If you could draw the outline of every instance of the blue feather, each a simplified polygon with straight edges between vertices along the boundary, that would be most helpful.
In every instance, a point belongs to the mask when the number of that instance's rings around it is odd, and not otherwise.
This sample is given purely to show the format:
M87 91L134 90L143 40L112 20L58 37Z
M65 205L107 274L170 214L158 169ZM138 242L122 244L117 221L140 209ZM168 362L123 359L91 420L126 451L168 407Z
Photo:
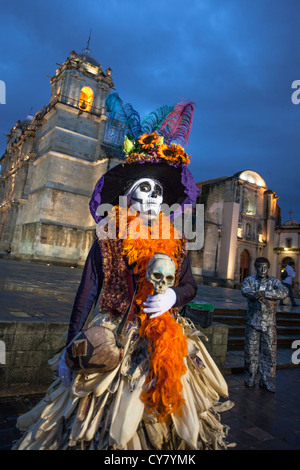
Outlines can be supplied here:
M107 97L106 102L106 107L109 117L108 124L113 126L115 120L119 121L125 124L125 134L128 133L134 138L137 138L142 133L141 130L140 117L138 112L129 104L124 105L118 93L112 93Z

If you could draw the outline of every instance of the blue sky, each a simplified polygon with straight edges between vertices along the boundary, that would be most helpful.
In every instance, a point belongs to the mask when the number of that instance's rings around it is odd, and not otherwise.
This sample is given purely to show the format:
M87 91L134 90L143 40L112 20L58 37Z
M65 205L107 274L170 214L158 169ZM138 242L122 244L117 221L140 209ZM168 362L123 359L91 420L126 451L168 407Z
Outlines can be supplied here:
M124 102L130 102L142 117L164 104L171 105L183 99L193 100L197 105L187 152L192 155L190 168L196 181L228 176L245 169L255 170L264 178L269 189L274 190L279 197L283 222L290 218L289 210L293 211L292 218L300 223L299 190L300 158L300 106L292 103L292 82L300 79L300 34L299 30L300 4L299 0L199 0L93 0L79 1L11 0L1 7L0 54L0 79L6 83L6 105L0 105L0 153L5 152L6 134L18 119L24 119L31 109L33 114L49 102L50 92L49 76L54 76L58 63L62 63L73 49L79 53L86 45L90 30L92 29L90 48L104 70L109 67L113 70L112 76L116 88Z

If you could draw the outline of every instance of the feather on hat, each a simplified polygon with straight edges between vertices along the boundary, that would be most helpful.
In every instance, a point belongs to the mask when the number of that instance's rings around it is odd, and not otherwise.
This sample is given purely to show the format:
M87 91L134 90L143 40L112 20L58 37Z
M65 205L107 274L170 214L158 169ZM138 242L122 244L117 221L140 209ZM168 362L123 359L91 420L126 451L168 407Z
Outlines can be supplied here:
M163 106L150 114L141 122L139 114L129 104L123 105L122 101L117 93L113 93L107 98L106 105L109 116L108 122L112 122L117 118L125 124L127 133L124 140L123 149L126 155L124 163L119 164L112 168L100 178L95 187L90 203L90 211L97 224L101 218L97 214L97 210L100 204L108 203L114 205L118 203L118 197L124 194L126 190L135 180L147 177L156 179L162 184L164 192L164 203L171 205L176 203L181 204L192 203L196 201L199 191L187 166L190 162L189 158L181 144L187 144L194 113L194 102L181 102L174 106Z

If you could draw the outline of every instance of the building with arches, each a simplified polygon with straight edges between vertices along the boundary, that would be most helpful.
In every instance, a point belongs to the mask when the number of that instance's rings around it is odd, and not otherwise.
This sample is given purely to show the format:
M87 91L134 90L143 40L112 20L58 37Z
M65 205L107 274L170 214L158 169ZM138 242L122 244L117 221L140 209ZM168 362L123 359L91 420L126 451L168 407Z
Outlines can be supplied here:
M204 204L204 247L197 252L189 253L194 274L207 281L217 281L229 286L242 282L244 278L255 273L254 262L258 256L266 256L271 262L271 274L279 275L279 269L274 259L274 249L276 245L276 227L280 225L280 209L276 202L278 198L274 191L268 189L264 180L256 171L246 169L230 177L223 177L197 183L201 193L198 199L198 203Z
M122 160L123 153L117 144L116 131L112 131L106 123L107 117L105 102L114 85L111 75L112 71L109 67L105 72L87 47L79 53L72 51L50 79L51 92L49 104L35 114L22 121L18 121L7 137L7 145L6 150L0 161L1 166L0 183L0 252L10 247L12 256L22 259L34 259L77 264L82 264L86 258L94 236L94 221L89 213L88 204L94 187L99 178L112 166Z

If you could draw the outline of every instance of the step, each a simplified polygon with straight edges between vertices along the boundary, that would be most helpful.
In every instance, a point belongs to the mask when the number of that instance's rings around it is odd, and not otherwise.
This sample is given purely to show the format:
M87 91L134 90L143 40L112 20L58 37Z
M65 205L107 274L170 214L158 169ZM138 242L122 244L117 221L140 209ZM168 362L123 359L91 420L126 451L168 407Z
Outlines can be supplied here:
M277 346L281 348L291 348L292 344L295 340L300 340L300 335L279 335L281 334L277 335ZM244 347L244 336L238 335L229 335L228 338L228 351L232 350L236 350L243 349Z
M300 334L300 326L298 327L293 326L277 325L277 333L278 335L282 335L299 336ZM227 334L244 334L245 330L245 325L240 325L236 324L234 325L228 325L228 329L229 333Z
M218 323L233 324L245 324L246 320L246 317L237 316L233 316L229 315L230 316L213 316L213 321L220 322ZM277 325L290 326L300 327L300 319L287 318L281 317L277 317L276 320Z
M235 309L215 308L213 312L213 316L216 317L242 317L240 318L246 317L246 309ZM278 310L276 314L277 318L281 318L292 319L296 321L300 321L300 313L298 313L290 311L284 311Z
M239 316L245 316L246 314L246 309L238 309L226 308L222 308L216 307L218 308L214 308L213 315L220 316L218 315L226 316L230 315Z

